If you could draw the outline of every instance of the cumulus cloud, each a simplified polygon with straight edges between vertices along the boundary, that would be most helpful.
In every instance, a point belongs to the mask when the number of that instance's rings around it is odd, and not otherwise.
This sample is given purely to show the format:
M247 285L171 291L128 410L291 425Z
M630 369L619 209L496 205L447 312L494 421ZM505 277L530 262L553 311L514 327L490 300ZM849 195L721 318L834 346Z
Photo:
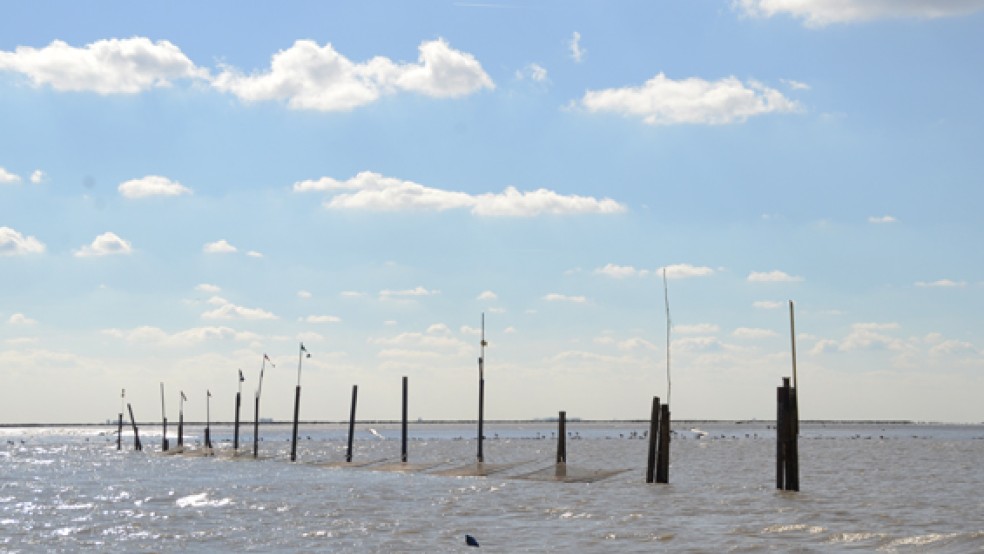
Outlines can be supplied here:
M32 319L21 313L14 313L9 317L7 321L9 325L18 326L29 326L34 325L38 322L36 320Z
M196 285L195 290L211 294L215 294L221 291L221 288L217 285L205 283L200 283L202 284Z
M941 279L930 282L926 282L920 281L915 283L915 286L919 287L934 288L960 288L965 287L967 283L964 281L956 281L949 279Z
M516 77L521 80L528 78L533 81L540 83L547 81L547 70L538 64L534 63L530 63L525 68L516 71Z
M580 45L581 37L580 32L574 31L569 44L571 55L575 62L580 63L587 51Z
M249 257L256 258L263 258L264 256L262 253L254 250L249 250L251 251L247 251L246 255Z
M0 184L12 184L21 183L21 177L8 171L4 168L0 166Z
M719 326L715 324L705 323L701 323L699 324L693 324L677 325L673 326L673 331L679 334L711 334L719 332Z
M613 200L573 195L562 195L550 190L541 188L534 191L521 192L513 187L507 187L502 193L487 193L475 195L430 187L409 181L384 176L374 172L364 171L345 181L340 181L330 177L296 182L293 186L294 192L322 191L334 195L324 203L328 209L357 209L373 211L442 211L454 209L467 209L473 214L480 216L534 217L539 215L598 214L611 214L625 212L625 206Z
M308 323L337 323L341 322L341 318L331 315L310 315L303 320Z
M753 307L759 309L777 309L782 308L785 304L780 301L753 301Z
M335 50L330 43L322 47L310 40L298 40L292 46L273 55L269 71L247 75L234 68L226 67L213 81L213 86L233 94L245 101L285 100L290 108L323 111L346 111L374 102L383 95L406 91L439 98L464 96L486 88L493 89L494 84L473 55L453 49L442 39L420 43L418 61L414 64L396 63L385 57L377 56L364 63L353 62Z
M155 196L177 196L185 194L192 194L192 190L184 186L178 182L159 175L149 175L142 178L129 180L120 184L118 188L119 193L126 198L133 199Z
M156 87L170 86L177 79L207 79L207 70L199 68L185 56L177 46L165 40L154 42L144 36L124 39L107 39L94 42L81 47L74 47L58 39L42 49L19 45L14 51L0 51L0 69L24 74L35 86L48 85L59 91L88 91L100 94L137 93Z
M984 1L980 0L790 0L733 0L733 6L745 15L766 18L784 14L804 21L807 26L818 27L836 23L844 23L889 18L913 18L928 19L966 15L984 9Z
M649 125L695 124L719 125L744 122L750 117L770 113L794 112L799 109L798 104L784 96L781 92L756 81L742 82L734 77L728 77L714 82L694 77L681 80L673 80L660 73L641 86L617 88L586 92L581 101L581 105L590 112L609 112L640 118Z
M208 302L212 305L217 307L202 314L202 319L219 319L272 320L279 319L275 314L259 308L249 308L236 305L223 298L214 295Z
M493 301L498 299L497 294L490 290L486 290L478 295L477 300L486 301Z
M208 253L234 253L239 250L225 239L222 239L214 242L206 243L203 247L203 252Z
M660 276L665 268L668 279L676 279L709 276L714 273L714 269L704 266L696 266L689 264L672 264L656 270Z
M588 302L585 296L573 296L565 295L557 293L549 293L543 297L543 300L550 302L584 303Z
M418 286L412 289L396 290L385 289L379 292L379 298L383 300L392 299L423 297L435 295L441 292L437 290L429 290L421 286Z
M890 215L885 215L883 216L871 216L868 218L868 222L874 224L881 224L896 223L897 219Z
M0 255L9 256L42 253L46 250L46 246L34 236L26 236L11 227L0 227Z
M96 237L91 244L83 246L73 254L77 257L92 257L112 255L126 255L131 254L133 250L130 243L111 232L106 232Z
M313 294L308 291L304 290L299 290L297 293L298 298L304 299L308 299L312 298Z
M30 177L30 182L33 184L40 184L44 182L46 178L46 173L39 169L34 171L33 171Z
M732 336L745 339L756 339L767 338L777 336L776 332L769 329L740 327L733 331Z
M803 281L802 277L790 275L782 271L776 270L768 272L752 272L747 276L747 281L752 282L798 282Z

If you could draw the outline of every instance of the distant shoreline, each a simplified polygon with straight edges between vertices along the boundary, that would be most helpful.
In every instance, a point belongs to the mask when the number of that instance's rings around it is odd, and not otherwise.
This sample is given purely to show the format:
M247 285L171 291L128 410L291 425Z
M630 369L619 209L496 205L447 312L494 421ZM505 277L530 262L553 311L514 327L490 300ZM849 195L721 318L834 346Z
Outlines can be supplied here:
M902 420L801 420L800 424L814 425L975 425L982 423L962 423ZM118 425L114 422L110 423L0 423L0 428L30 428L53 427L75 428L112 427ZM676 424L742 424L755 425L759 424L774 425L775 420L741 420L719 419L710 420L689 419L673 421ZM649 424L648 420L635 419L623 420L592 420L567 418L568 425L627 424ZM535 425L556 423L556 419L545 418L528 420L487 420L485 425ZM466 425L475 424L476 420L411 420L410 425ZM298 425L347 425L349 420L301 420ZM358 425L401 425L401 420L357 420ZM287 426L293 423L289 420L260 421L262 426ZM160 425L161 421L138 421L138 427ZM233 421L211 421L212 426L228 426L235 425ZM184 425L205 426L205 421L186 421ZM252 420L239 422L244 428L253 425ZM124 419L124 426L130 428L130 422ZM172 421L169 426L176 427L176 423Z

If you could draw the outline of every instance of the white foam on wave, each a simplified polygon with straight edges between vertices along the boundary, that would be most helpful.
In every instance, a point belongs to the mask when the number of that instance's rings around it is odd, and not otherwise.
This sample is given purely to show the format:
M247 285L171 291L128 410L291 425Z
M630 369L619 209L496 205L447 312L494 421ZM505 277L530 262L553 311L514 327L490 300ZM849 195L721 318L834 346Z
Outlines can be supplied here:
M218 507L228 505L232 503L231 498L226 498L215 500L210 499L207 493L199 493L197 494L189 495L176 500L176 504L179 508L194 507Z

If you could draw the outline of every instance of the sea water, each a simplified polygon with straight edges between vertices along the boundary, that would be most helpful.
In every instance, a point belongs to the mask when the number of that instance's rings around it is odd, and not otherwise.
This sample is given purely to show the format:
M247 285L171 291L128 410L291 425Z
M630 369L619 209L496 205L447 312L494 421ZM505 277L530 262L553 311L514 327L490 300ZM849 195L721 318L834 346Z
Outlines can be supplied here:
M231 457L231 427L212 426L216 456L162 455L160 430L142 429L143 452L133 451L132 435L125 433L122 452L116 450L115 428L0 428L0 552L118 552L469 552L464 536L473 535L485 551L516 552L932 551L937 552L984 552L984 425L802 424L800 442L800 493L775 490L775 433L767 423L674 423L669 485L645 484L646 423L568 423L567 465L571 472L601 470L617 473L601 480L563 482L544 476L556 460L556 427L550 423L486 424L485 461L499 472L484 477L448 475L449 470L474 466L476 449L474 424L410 424L407 471L391 470L401 451L400 425L357 425L352 467L337 467L345 458L348 431L345 425L301 425L296 462L290 462L290 425L261 425L260 459L252 459L251 424L241 431L241 457ZM202 428L185 428L187 449L201 448ZM177 436L172 425L168 438L173 447Z

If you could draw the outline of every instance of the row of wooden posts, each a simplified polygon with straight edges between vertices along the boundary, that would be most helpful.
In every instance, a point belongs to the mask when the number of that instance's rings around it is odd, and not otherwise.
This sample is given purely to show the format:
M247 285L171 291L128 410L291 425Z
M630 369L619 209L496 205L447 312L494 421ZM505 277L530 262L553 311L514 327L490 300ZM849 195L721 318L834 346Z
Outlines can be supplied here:
M777 489L799 491L798 447L798 414L795 388L791 388L789 378L783 378L783 386L777 388ZM670 435L671 422L669 405L660 403L659 397L654 397L649 428L646 483L669 483ZM402 380L401 457L403 463L408 462L408 377L404 376ZM556 463L559 470L567 465L566 439L566 412L560 410L558 420L558 437ZM353 441L355 428L358 386L353 384L345 461L351 464L353 457ZM484 418L484 379L480 379L477 451L477 463L485 463L482 446ZM239 438L241 393L237 391L233 439L233 450L238 452L240 444ZM255 410L253 440L253 458L258 457L259 427L259 395L255 400ZM134 437L134 450L143 450L131 404L127 404ZM295 409L291 449L291 461L296 461L297 428L299 411ZM183 413L179 413L177 447L183 447ZM163 419L162 451L166 451L170 448L167 436L167 418ZM122 450L123 412L119 413L117 449ZM210 432L210 422L207 421L205 431L205 448L212 448ZM299 400L300 392L298 387L295 398Z

